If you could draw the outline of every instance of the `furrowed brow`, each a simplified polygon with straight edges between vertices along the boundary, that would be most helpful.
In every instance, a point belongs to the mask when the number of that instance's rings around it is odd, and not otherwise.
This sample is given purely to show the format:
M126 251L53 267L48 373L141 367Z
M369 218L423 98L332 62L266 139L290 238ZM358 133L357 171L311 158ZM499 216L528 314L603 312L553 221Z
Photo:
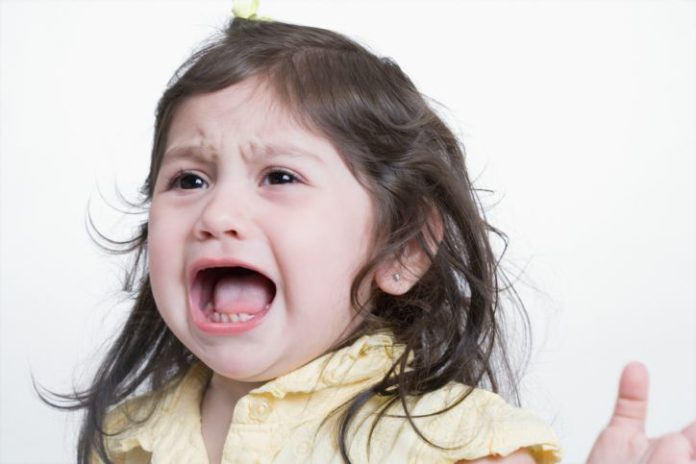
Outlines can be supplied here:
M167 150L164 154L162 164L170 163L179 160L190 160L206 164L212 163L216 161L218 157L217 153L212 149L198 145L184 145L182 146L175 146Z
M287 156L293 158L305 158L313 160L318 163L323 164L324 160L314 151L291 144L251 144L249 152L242 150L242 157L249 162L251 158L262 159L268 159L279 158ZM178 160L190 160L206 164L216 163L219 159L219 156L215 150L208 147L197 145L173 146L164 152L162 165L174 162Z
M322 165L324 162L323 158L316 153L314 151L290 144L269 144L267 145L252 145L252 152L258 156L271 159L287 156L293 158L305 158L313 160Z

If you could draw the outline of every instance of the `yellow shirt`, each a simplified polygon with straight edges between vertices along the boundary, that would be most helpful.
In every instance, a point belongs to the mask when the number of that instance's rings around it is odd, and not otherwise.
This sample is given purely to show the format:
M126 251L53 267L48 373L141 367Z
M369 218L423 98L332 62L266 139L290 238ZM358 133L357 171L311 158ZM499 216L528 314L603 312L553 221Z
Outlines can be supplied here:
M337 443L336 423L341 414L335 415L320 428L320 424L333 409L380 380L403 350L387 332L362 337L352 345L321 357L294 371L270 381L241 398L236 405L223 450L223 463L342 463ZM554 463L560 460L559 442L552 430L533 414L507 404L499 395L480 389L474 389L467 398L448 411L437 415L413 419L419 428L433 443L452 448L443 450L430 446L418 436L405 418L383 417L375 429L368 454L366 446L374 412L385 402L384 398L372 398L360 411L346 437L352 463L452 463L462 459L471 460L493 455L505 456L521 448L528 448L539 464ZM212 372L204 364L194 364L181 381L165 388L152 416L141 425L131 425L126 432L106 439L108 453L116 463L189 464L209 464L201 432L200 402ZM468 387L452 382L439 390L408 401L411 415L432 413L452 404ZM154 395L145 395L126 401L128 413L137 418L145 414L154 403ZM121 406L108 413L106 430L113 432L129 424ZM388 414L404 414L399 402Z

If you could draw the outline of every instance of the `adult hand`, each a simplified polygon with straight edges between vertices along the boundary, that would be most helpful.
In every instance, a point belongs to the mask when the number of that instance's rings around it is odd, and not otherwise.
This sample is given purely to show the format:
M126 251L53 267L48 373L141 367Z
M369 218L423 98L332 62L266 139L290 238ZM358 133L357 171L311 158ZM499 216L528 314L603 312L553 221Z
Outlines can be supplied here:
M647 438L645 431L645 421L647 417L649 380L647 368L642 364L635 362L627 365L624 369L621 377L617 401L613 415L608 425L599 435L588 458L588 464L696 464L696 422L692 423L680 432L676 432L652 439Z

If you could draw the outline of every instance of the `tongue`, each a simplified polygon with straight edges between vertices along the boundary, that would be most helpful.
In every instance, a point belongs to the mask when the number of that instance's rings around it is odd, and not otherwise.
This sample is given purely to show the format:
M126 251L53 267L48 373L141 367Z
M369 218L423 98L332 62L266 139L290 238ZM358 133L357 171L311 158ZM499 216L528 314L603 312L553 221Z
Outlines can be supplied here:
M213 290L213 304L214 308L217 312L230 314L235 313L245 313L252 314L263 311L272 298L271 289L269 288L267 279L256 273L253 274L222 277L216 284Z

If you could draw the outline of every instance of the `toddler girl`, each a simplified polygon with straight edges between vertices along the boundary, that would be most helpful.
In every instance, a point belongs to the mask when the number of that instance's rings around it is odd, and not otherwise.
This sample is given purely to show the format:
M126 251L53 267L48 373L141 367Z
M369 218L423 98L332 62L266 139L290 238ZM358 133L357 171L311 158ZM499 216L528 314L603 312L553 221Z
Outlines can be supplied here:
M325 30L256 19L252 11L234 18L221 36L196 53L178 70L158 104L150 171L143 189L150 216L128 248L136 257L126 288L138 294L131 314L100 367L90 388L76 395L76 407L88 410L79 439L79 462L157 463L350 462L491 462L558 462L559 444L551 429L531 413L508 404L495 393L512 378L501 337L499 293L506 283L488 240L491 233L501 235L485 221L466 171L460 144L397 65L374 55L344 36Z

